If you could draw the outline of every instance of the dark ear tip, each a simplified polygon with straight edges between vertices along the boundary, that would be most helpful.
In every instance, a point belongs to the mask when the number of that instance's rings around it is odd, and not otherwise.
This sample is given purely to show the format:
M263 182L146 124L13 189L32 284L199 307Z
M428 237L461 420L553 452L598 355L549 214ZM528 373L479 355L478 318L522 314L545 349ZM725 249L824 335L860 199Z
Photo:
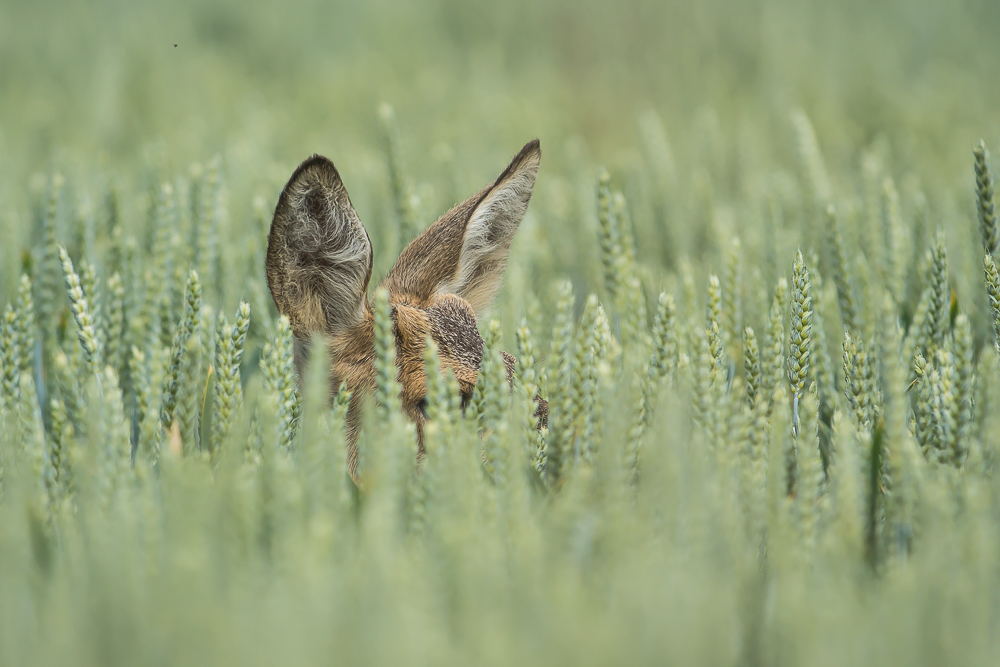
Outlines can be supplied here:
M535 170L540 163L541 153L539 140L535 138L524 145L517 155L512 160L507 172L521 167L533 162Z
M333 162L327 157L318 153L314 153L306 158L299 166L295 168L295 173L299 174L311 167L317 167L337 170L333 165Z
M301 163L300 167L307 167L317 163L322 164L328 164L331 166L333 165L332 161L322 155L318 154L314 154L308 158Z
M318 154L313 154L299 165L293 173L288 182L290 184L296 182L302 174L309 170L314 169L320 173L332 173L338 181L339 175L332 161L326 157Z
M350 200L339 174L332 161L322 155L314 154L302 162L295 170L284 187L279 198L275 211L275 220L281 211L289 206L289 195L296 187L305 187L310 190L314 185L327 190L335 196L343 199L342 204L346 207L351 208Z

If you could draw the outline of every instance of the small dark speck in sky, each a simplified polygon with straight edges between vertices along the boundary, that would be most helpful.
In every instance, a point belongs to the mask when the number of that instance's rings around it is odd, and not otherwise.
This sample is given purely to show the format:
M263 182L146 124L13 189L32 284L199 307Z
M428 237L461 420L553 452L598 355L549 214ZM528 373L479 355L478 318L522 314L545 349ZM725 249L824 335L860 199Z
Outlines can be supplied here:
M179 45L175 43L174 45L173 43L174 48L175 48Z

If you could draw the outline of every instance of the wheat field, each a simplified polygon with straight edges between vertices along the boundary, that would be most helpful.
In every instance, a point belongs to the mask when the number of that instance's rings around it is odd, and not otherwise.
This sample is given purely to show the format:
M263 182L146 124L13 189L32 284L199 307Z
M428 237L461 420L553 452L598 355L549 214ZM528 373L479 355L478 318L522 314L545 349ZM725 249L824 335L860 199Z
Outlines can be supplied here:
M991 2L649 2L435 2L147 3L10 0L0 5L0 505L0 665L414 664L989 665L1000 648L1000 293L1000 238L991 152L1000 148L1000 90L990 82L1000 64L1000 9ZM276 313L263 268L268 230L280 190L299 161L317 152L334 160L373 242L375 285L406 244L442 213L496 176L521 144L539 137L543 164L495 306L478 324L486 345L475 394L463 410L454 377L429 373L425 457L418 468L416 431L400 411L387 295L375 293L377 390L363 417L358 484L346 472L344 422L350 396L328 385L327 358L317 351L298 377L289 322ZM550 402L547 428L534 417L536 392ZM501 349L518 357L509 386Z

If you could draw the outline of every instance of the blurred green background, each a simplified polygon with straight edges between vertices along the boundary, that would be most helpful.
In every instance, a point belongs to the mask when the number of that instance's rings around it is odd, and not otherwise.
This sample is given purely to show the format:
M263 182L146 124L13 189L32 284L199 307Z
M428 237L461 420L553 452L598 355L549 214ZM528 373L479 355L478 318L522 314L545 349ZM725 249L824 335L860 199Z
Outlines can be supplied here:
M997 417L1000 394L994 367L977 361L985 395L977 419L978 468L969 472L915 458L898 466L901 494L887 497L857 464L873 451L845 398L838 302L811 159L827 168L870 350L919 335L921 326L905 331L923 295L952 296L984 361L990 359L994 313L985 297L971 148L1000 143L1000 4L994 0L704 0L697 2L556 0L316 2L0 0L0 304L15 300L22 271L34 280L39 342L67 359L66 384L29 352L21 361L47 391L81 398L65 448L112 461L113 475L81 465L81 488L58 497L47 523L38 519L33 462L0 480L0 662L7 664L258 664L346 662L446 664L611 663L744 664L986 664L996 653L1000 561ZM600 297L629 363L601 365L589 442L605 459L575 471L566 486L517 495L483 475L476 455L432 489L426 536L401 529L396 494L413 480L402 472L359 502L340 487L343 460L323 405L307 407L301 451L328 457L322 467L248 444L262 436L258 362L276 327L261 256L271 209L295 165L315 151L334 159L373 240L377 277L393 263L403 237L388 166L398 158L422 225L487 183L533 136L541 139L543 160L531 205L514 245L499 308L504 349L515 351L515 330L524 315L536 340L536 367L554 393L580 393L585 381L559 383L564 346L597 328L594 312L573 324L589 293ZM789 310L771 292L790 272L797 249L828 278L814 302L825 309L826 383L840 450L856 456L821 483L824 523L815 561L804 555L778 449L791 443L789 405L749 425L738 401L690 402L710 368L704 313L709 274L722 275L735 380L741 382L740 327L748 321L770 348L780 385ZM196 424L207 390L213 318L247 299L253 312L243 365L248 405L225 445L231 468L210 465L202 450L158 461L160 396L189 269L197 264L205 287L201 349L181 391ZM127 325L116 342L133 356L122 362L124 412L113 390L101 397L80 351L55 249L61 244ZM644 436L643 482L633 505L613 471L646 404L636 390L661 289L678 300L670 390ZM762 554L758 532L738 530L743 512L696 424L732 411L729 456L745 464L746 440L773 438L768 503L772 550ZM616 303L603 276L595 185L602 164L624 199L614 219L633 235L643 302ZM17 395L19 426L0 434L11 460L51 449L60 432L33 410L38 395ZM369 430L374 454L404 461L413 436L397 421ZM904 414L884 447L894 458L915 450L905 402L923 403L882 379ZM134 470L124 464L138 383L152 387ZM478 453L476 424L455 426L452 452ZM865 561L862 524L887 552L884 571ZM906 287L890 312L881 299L890 263ZM913 516L883 518L875 510L902 498L918 507ZM399 142L387 152L382 104L394 107ZM805 110L822 152L808 152L809 122L793 127L792 109ZM36 323L11 311L5 333ZM551 298L554 282L574 281L566 299ZM897 528L914 531L913 549L898 547ZM934 265L923 253L931 247L949 259ZM642 335L620 335L631 316ZM326 508L303 510L320 491Z
M716 110L726 137L733 139L742 123L751 125L759 143L778 153L787 143L784 130L787 107L802 105L831 144L866 145L880 132L931 148L928 161L966 160L966 145L997 120L1000 92L989 82L1000 66L996 36L1000 6L989 0L804 1L605 2L556 0L483 3L446 1L292 2L75 2L7 0L0 6L0 119L3 135L3 168L23 174L69 154L106 156L120 166L162 141L171 164L182 165L246 141L270 158L291 163L318 149L350 161L353 149L374 144L374 110L380 101L393 103L401 119L414 171L420 171L420 157L442 142L453 146L461 164L483 146L507 155L517 142L538 134L553 157L560 155L568 138L579 137L601 162L636 144L633 119L637 110L652 106L662 115L681 156L694 149L698 109Z

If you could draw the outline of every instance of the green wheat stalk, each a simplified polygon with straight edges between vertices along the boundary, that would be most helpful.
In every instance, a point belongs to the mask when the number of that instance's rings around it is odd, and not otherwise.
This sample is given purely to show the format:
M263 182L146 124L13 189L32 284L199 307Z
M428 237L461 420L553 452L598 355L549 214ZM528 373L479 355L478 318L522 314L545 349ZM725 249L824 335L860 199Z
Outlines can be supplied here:
M865 343L845 332L843 348L843 360L845 383L845 393L849 405L854 413L859 432L870 433L875 424L877 400L877 387L875 379L874 360Z
M984 141L980 140L980 144L973 149L977 204L977 209L983 243L987 253L996 256L1000 251L1000 227L998 223L994 200L993 180L989 164L989 155Z
M723 309L723 296L721 283L717 275L711 274L708 280L708 296L706 304L706 326L710 328L714 322L719 330L719 337L724 336Z
M55 392L64 404L72 425L79 430L86 430L83 415L85 403L78 376L74 371L66 354L61 350L57 350L53 358L52 365L54 378Z
M175 419L181 382L181 372L188 341L192 332L198 324L200 318L202 298L202 287L197 271L191 270L185 288L185 313L173 336L166 373L163 379L159 419L162 430L168 434Z
M648 374L655 384L674 374L677 364L678 346L676 325L676 305L673 295L663 292L659 295L657 310L654 316L652 332L652 347L649 358Z
M209 333L213 317L211 307L203 304L194 326L189 335L181 368L179 400L176 419L179 424L182 442L188 443L197 450L207 450L210 444L201 440L201 427L205 402L206 383L209 378L207 367L214 355L213 341Z
M428 335L425 340L424 353L424 365L427 378L425 395L426 405L425 411L428 421L436 423L438 430L444 430L446 422L450 421L449 401L447 384L436 342Z
M80 263L80 271L79 278L83 294L90 306L94 329L103 345L105 340L104 335L106 330L103 305L104 301L96 268L92 263L84 259Z
M943 232L939 231L936 235L931 250L931 260L929 265L927 281L929 301L928 299L927 316L920 333L921 337L921 348L926 354L940 348L944 345L949 323L950 297L951 296L948 278L948 259Z
M499 320L494 318L489 323L484 337L483 358L478 379L473 394L474 413L478 420L480 428L489 431L495 430L502 415L503 403L506 397L506 372L500 349L502 330Z
M744 365L744 375L748 408L753 413L758 402L762 402L761 389L762 378L761 374L760 353L756 336L753 329L747 325L743 333L744 351L743 355Z
M741 287L743 279L742 262L742 244L739 238L734 238L727 251L726 255L722 297L723 326L730 356L735 363L739 363L739 352L741 332L740 327L743 322L743 307L741 295Z
M811 287L809 272L805 265L801 252L799 250L793 263L793 270L791 294L791 312L789 334L787 365L788 376L793 402L799 401L803 395L810 375L810 364L813 340L812 333L813 310L812 306ZM793 413L793 426L797 429L797 418Z
M598 366L601 356L601 345L599 329L599 321L603 313L596 294L590 294L587 299L581 319L576 346L577 390L574 403L574 421L579 434L578 445L574 450L574 457L593 465L593 458L598 446L596 438L597 424L596 412L597 408Z
M802 399L800 407L801 425L796 439L795 480L795 493L798 516L807 551L813 549L817 540L823 498L826 486L820 446L819 428L819 400L814 392L808 392Z
M776 404L775 393L784 381L786 364L784 321L784 314L788 304L788 284L786 278L780 278L775 288L768 316L768 327L761 364L762 370L762 388L768 403L772 410Z
M536 358L535 348L531 332L526 318L522 317L519 325L515 332L517 356L518 377L531 395L535 397L538 393L535 364Z
M16 325L15 333L19 352L19 367L22 372L34 372L34 367L33 361L35 357L37 323L32 294L32 283L28 275L22 275L19 282L15 319Z
M301 420L302 407L294 361L293 336L287 316L281 315L277 321L273 337L265 346L261 362L261 371L265 388L276 401L276 425L278 436L279 451L284 452L290 451Z
M51 177L49 188L49 196L42 224L42 248L38 261L38 326L43 336L43 364L47 366L51 361L56 342L55 331L56 312L58 308L56 300L63 277L62 269L59 258L59 244L57 238L57 222L58 206L64 182L63 176L56 174Z
M934 454L939 462L955 462L957 427L955 416L957 410L955 369L953 359L949 351L939 348L934 351L933 362L929 376L930 399L934 440Z
M975 366L974 355L974 347L970 322L966 314L959 314L955 320L953 334L953 356L955 364L955 393L954 418L956 425L956 433L954 443L956 465L960 466L964 464L969 452L974 425Z
M989 309L990 317L994 334L994 347L1000 353L1000 275L995 264L992 254L986 253L984 261L984 269L986 289L989 301Z
M557 285L556 315L552 341L552 357L555 363L555 391L550 398L549 440L546 449L545 480L551 486L556 485L568 470L571 421L573 402L572 388L576 379L573 350L574 331L573 312L574 300L571 282L563 281Z
M126 323L125 319L126 307L126 290L120 273L116 272L107 281L108 308L106 316L103 321L105 326L102 337L105 345L105 356L108 364L121 376L125 363L125 341Z
M179 319L173 309L172 289L175 283L174 250L173 238L178 226L178 214L176 198L173 187L168 183L164 183L157 189L151 206L152 246L151 257L154 263L146 277L149 320L157 319L156 328L162 346L170 348L173 344L174 327Z
M632 222L627 200L622 192L617 191L612 194L611 209L611 215L616 224L622 252L621 262L626 266L633 267L636 261L636 253L635 240Z
M822 276L817 268L819 261L814 252L810 254L810 263L814 267L809 274L816 297L813 303L813 325L812 332L815 343L813 347L814 376L818 391L819 411L820 446L825 470L830 459L832 442L830 430L837 405L837 389L834 369L827 342L824 315L823 285Z
M847 262L844 244L839 228L837 213L832 203L826 209L827 234L832 253L832 278L837 291L838 303L841 320L845 329L849 332L860 333L861 327L855 305L853 287Z
M213 457L219 452L229 433L242 404L242 389L240 369L250 322L250 305L242 300L235 314L235 324L231 325L225 315L220 313L216 336L216 353L214 366L215 370L213 426L210 450Z
M883 182L882 189L883 213L882 217L883 244L883 262L885 274L885 282L895 302L899 302L903 295L904 274L905 268L899 260L904 254L902 250L905 234L900 207L899 196L892 178L886 177Z
M803 164L815 201L821 210L832 200L832 190L830 181L812 124L803 110L796 109L791 112L792 124L797 136L799 157Z
M19 386L21 361L22 357L18 332L17 315L12 305L8 304L4 310L3 316L0 322L0 391L0 407L6 406L10 409L17 404L20 396Z
M483 456L486 470L491 477L498 482L504 479L506 472L496 432L500 429L509 398L509 391L504 361L500 348L502 329L499 320L491 319L484 337L483 359L473 395L473 404L480 428L485 437Z
M911 403L914 416L914 435L926 459L928 457L933 443L933 425L932 394L930 384L929 371L926 360L922 353L917 352L913 360L914 380Z
M414 189L407 179L402 164L400 132L394 109L391 105L381 104L378 112L390 183L390 187L399 226L400 249L421 232L418 217L419 199Z
M71 490L71 450L74 434L73 426L69 419L64 402L57 398L50 401L51 426L49 430L50 444L50 455L55 487L60 495L67 495Z
M603 169L598 174L597 183L598 235L605 289L609 297L613 301L617 298L623 277L621 272L624 259L624 252L622 247L618 228L612 207L612 197L610 185L611 179L610 174Z
M62 265L74 315L78 327L77 336L86 362L91 373L95 375L99 374L102 366L101 358L102 350L92 309L83 289L80 277L74 269L72 261L64 248L59 246L59 255Z
M375 348L375 367L376 383L375 398L379 418L383 423L388 421L399 401L399 388L397 378L395 324L387 290L381 288L375 292L374 303L375 321L374 326Z
M34 480L35 494L43 513L47 519L51 516L51 506L57 492L54 472L48 446L46 442L42 416L33 378L29 372L21 373L18 383L20 394L16 408L18 429L21 440L20 444L26 460L30 463Z

